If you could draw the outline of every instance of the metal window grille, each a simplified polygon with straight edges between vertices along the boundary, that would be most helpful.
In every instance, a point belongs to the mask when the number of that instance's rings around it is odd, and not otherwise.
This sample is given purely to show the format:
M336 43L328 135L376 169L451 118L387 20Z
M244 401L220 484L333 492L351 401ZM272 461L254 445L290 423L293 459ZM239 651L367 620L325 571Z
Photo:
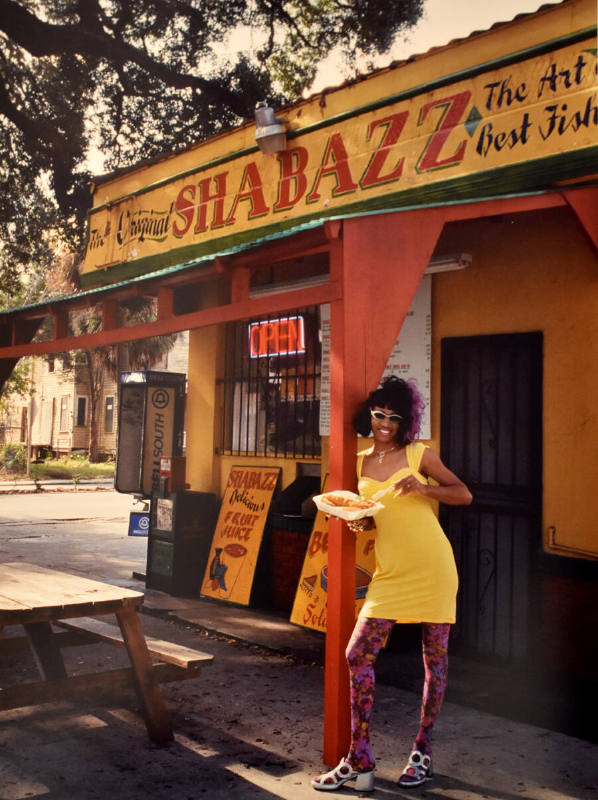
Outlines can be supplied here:
M318 306L227 325L225 341L224 376L219 382L221 389L221 441L219 452L230 455L271 456L294 458L319 457L321 452L319 430L321 359Z

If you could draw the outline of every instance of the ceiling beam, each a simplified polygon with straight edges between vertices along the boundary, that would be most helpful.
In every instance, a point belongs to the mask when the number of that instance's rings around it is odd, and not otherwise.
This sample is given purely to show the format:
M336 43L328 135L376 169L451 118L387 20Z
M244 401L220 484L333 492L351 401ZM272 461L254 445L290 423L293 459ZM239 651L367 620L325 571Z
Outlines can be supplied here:
M14 358L102 346L173 333L211 325L248 319L264 314L284 312L311 305L317 305L339 299L342 295L340 285L334 281L316 286L284 291L279 294L270 294L261 297L249 298L241 290L239 302L233 302L179 315L172 315L150 322L124 327L118 327L87 334L39 342L22 342L0 347L0 359Z

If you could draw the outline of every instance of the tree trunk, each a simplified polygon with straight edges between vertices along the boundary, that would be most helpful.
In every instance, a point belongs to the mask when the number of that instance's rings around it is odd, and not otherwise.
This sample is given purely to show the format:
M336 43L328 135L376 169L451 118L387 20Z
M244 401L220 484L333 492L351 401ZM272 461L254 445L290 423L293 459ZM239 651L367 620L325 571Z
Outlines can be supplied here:
M101 394L102 382L99 378L96 361L96 355L93 351L87 350L87 368L90 399L90 424L89 447L89 459L90 463L97 463L99 460L99 436L98 431L99 415L98 411Z

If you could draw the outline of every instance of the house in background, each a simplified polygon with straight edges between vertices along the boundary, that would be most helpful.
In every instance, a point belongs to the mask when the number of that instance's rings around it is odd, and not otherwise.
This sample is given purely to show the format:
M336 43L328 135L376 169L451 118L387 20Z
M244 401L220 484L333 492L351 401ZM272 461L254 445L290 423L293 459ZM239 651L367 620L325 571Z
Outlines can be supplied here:
M32 390L29 396L13 396L0 422L0 445L7 443L30 445L33 461L49 453L58 456L89 452L91 428L91 396L87 366L84 361L66 367L60 356L46 359L37 357L30 358ZM118 413L118 385L114 377L106 372L98 403L98 451L104 458L113 458L116 452ZM175 346L151 369L186 373L188 360L188 331L178 334Z

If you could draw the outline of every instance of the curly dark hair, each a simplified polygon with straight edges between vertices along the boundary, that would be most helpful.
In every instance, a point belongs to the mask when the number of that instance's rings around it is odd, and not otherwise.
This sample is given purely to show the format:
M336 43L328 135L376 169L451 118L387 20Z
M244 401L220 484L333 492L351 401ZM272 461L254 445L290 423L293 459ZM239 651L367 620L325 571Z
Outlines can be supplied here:
M370 393L355 415L353 422L356 432L363 436L369 436L371 432L371 421L370 410L377 406L381 408L389 408L402 417L396 437L398 443L402 447L415 439L419 431L424 402L415 384L411 381L406 381L396 376L392 375L383 380L378 388Z

